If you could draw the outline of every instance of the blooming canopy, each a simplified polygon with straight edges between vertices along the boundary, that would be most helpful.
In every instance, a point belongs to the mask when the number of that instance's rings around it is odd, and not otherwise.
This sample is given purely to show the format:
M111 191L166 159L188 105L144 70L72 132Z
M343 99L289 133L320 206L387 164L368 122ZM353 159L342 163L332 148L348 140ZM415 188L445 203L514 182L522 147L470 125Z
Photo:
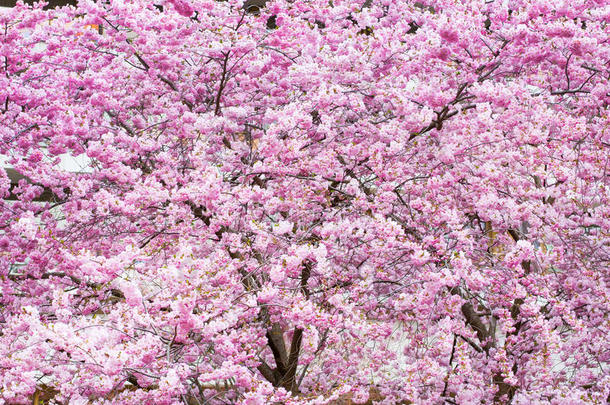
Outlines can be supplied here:
M434 1L388 0L275 0L254 4L237 0L81 1L76 6L50 10L22 4L0 15L0 153L18 177L0 173L0 399L13 404L52 400L58 403L184 404L321 404L348 399L358 404L374 399L387 404L606 403L609 394L610 166L610 79L609 8L605 0ZM58 163L70 156L82 165L72 170Z

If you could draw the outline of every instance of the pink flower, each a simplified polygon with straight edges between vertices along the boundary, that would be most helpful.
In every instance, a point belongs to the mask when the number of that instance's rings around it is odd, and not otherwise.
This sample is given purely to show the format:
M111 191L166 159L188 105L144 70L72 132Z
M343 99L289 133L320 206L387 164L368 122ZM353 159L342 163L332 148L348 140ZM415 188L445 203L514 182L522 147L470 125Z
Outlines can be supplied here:
M135 282L128 281L124 281L119 284L120 291L121 290L125 297L126 303L130 306L134 307L142 304L142 296L141 292L139 288Z
M453 42L457 42L459 38L458 37L458 32L450 29L441 29L439 33L442 39L443 39L448 42L452 43Z
M36 224L36 220L34 216L31 212L27 212L25 215L20 218L14 226L18 233L24 237L30 240L35 240L38 226Z
M275 234L282 235L291 232L293 228L293 224L291 222L287 221L280 221L276 224L274 224L273 230Z
M185 17L190 17L193 13L194 11L188 0L168 0L174 7L175 10L181 15Z

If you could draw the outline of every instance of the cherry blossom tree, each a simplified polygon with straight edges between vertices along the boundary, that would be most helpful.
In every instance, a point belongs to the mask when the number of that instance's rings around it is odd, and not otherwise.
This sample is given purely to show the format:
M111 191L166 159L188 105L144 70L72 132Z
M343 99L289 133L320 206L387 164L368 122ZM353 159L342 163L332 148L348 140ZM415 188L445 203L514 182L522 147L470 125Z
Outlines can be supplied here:
M315 404L376 401L386 404L605 404L610 392L610 166L610 9L606 0L423 1L400 0L214 1L81 0L76 7L49 9L21 4L0 15L0 151L15 176L0 171L0 396L2 403L125 404ZM85 163L75 171L58 163L68 156Z

